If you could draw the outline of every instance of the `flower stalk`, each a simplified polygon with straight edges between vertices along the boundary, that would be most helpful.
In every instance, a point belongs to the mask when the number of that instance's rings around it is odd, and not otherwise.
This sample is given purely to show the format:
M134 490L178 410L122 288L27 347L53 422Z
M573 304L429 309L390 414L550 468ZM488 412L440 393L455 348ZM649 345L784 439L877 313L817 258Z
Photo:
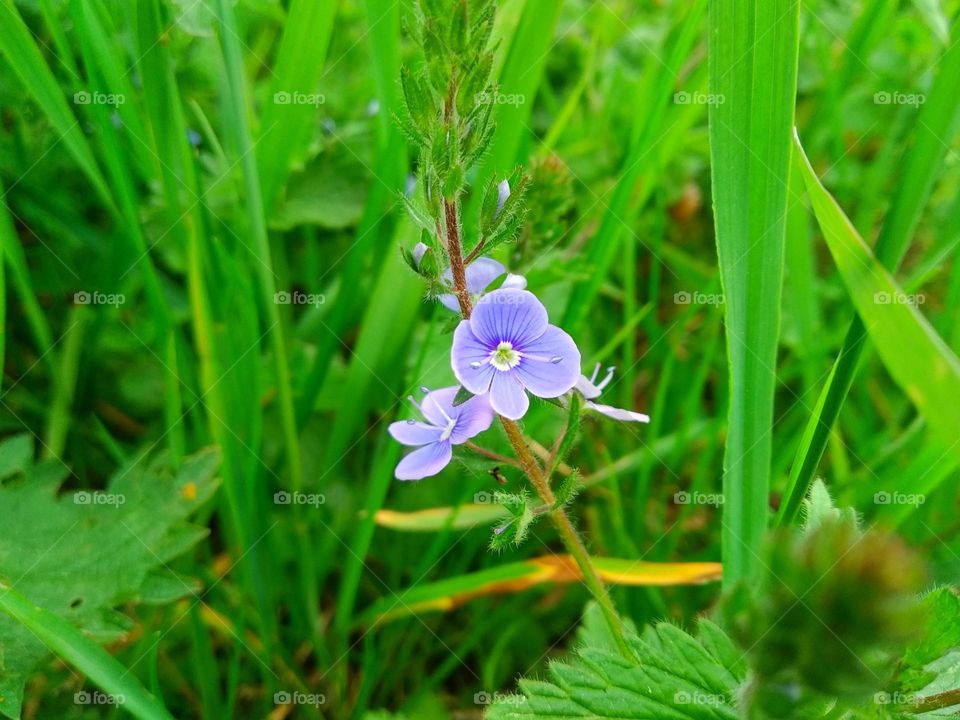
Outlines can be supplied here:
M556 505L556 498L542 469L530 450L527 440L516 422L501 415L499 419L521 467L545 506L552 509L549 515L568 553L573 557L579 568L584 582L598 604L621 654L632 662L636 658L624 639L623 625L607 589L595 567L582 540L564 508ZM452 270L454 290L464 318L469 320L472 310L472 305L466 282L466 277L460 240L458 207L455 200L445 200L446 242Z

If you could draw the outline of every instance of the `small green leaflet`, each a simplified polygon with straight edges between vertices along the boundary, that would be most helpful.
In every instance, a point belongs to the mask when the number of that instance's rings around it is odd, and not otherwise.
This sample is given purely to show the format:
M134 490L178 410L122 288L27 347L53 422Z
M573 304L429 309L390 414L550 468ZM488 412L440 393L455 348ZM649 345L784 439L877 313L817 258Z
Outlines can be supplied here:
M188 523L185 519L211 497L217 486L218 452L208 449L186 459L175 472L163 456L118 470L104 491L59 491L69 472L58 460L33 465L33 444L28 436L19 436L0 442L0 579L39 606L62 617L94 639L104 643L122 637L132 625L130 619L113 609L120 603L166 601L194 592L191 584L176 577L166 564L198 542L208 531ZM0 613L0 715L19 719L24 685L30 670L48 654L47 649L27 628Z

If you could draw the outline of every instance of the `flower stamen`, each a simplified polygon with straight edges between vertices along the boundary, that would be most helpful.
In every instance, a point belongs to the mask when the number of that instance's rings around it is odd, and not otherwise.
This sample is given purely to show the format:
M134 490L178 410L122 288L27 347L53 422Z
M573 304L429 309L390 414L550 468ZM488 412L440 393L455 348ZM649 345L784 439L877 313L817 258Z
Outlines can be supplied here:
M515 367L520 363L521 355L518 351L514 350L511 342L502 340L490 354L489 363L498 370L503 372L508 371Z

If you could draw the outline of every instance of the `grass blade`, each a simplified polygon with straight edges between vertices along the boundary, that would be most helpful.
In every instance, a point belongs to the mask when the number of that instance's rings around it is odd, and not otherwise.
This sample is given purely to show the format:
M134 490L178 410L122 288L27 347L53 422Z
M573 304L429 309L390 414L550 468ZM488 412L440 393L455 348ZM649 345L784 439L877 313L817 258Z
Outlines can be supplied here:
M814 212L829 248L855 306L888 371L923 415L931 429L955 462L960 460L960 445L956 441L960 431L960 406L955 401L960 395L960 360L913 304L902 300L907 296L857 233L837 203L821 184L797 139L798 159Z
M55 78L45 62L27 27L18 12L12 0L0 0L0 49L6 56L10 66L26 88L32 95L60 136L63 144L89 179L97 193L109 209L113 207L111 195L97 164L94 154L83 133L80 124L71 111Z
M477 597L523 591L546 583L563 584L581 581L580 570L569 555L546 555L417 586L378 601L364 614L364 620L373 625L413 614L451 610ZM599 574L606 582L631 586L664 586L698 584L720 580L721 566L716 562L657 563L615 558L594 557L592 560Z
M740 0L710 0L710 93L721 99L710 106L710 140L715 223L721 277L724 290L730 382L729 427L724 459L724 504L723 555L726 583L742 579L755 570L767 521L777 346L778 342L791 130L793 126L797 72L799 3L794 0L744 2Z
M918 116L916 141L907 159L904 174L877 242L876 257L885 268L894 272L900 264L943 162L948 148L940 138L952 138L960 123L960 105L955 101L960 93L960 44L956 43L945 52L928 99ZM816 472L834 425L851 387L867 334L861 318L857 316L850 325L842 347L813 414L810 419L795 461L777 520L778 524L789 523L795 518Z
M0 583L0 609L28 628L53 652L83 672L107 693L123 700L122 707L136 717L145 720L172 720L172 716L168 713L158 699L147 691L135 676L115 659L65 620L51 612L35 605L23 595L4 583Z
M337 4L335 0L294 0L290 6L279 48L270 92L261 120L261 152L257 154L265 208L269 213L297 155L303 153L316 121L317 107L311 103L290 102L296 92L309 95L318 93L317 85L325 62ZM288 102L278 102L284 97Z

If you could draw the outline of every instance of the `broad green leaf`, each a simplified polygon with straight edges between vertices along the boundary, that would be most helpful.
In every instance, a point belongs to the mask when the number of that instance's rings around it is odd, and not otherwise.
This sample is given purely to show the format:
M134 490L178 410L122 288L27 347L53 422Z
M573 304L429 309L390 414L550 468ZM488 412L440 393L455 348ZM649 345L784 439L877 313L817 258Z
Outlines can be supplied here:
M714 100L709 109L713 201L719 264L724 293L728 357L730 373L730 401L724 463L724 495L723 550L725 581L734 582L756 572L767 519L771 464L774 395L779 331L788 184L797 77L799 4L793 0L710 0L710 95Z
M569 555L546 555L417 586L377 601L365 614L366 623L380 623L411 614L451 610L476 597L522 591L546 583L561 584L581 581L581 575L577 565ZM608 583L632 586L665 586L708 583L719 580L721 571L720 564L711 562L661 563L612 558L595 557L591 558L601 579Z
M123 468L115 475L103 492L85 491L58 493L69 471L58 460L36 464L27 461L25 450L33 445L21 435L0 443L0 527L0 581L17 593L11 599L24 607L34 605L101 641L113 641L124 634L131 623L112 609L117 605L156 595L158 578L171 579L166 564L204 537L207 530L190 525L185 519L211 497L217 486L218 453L205 451L186 459L175 473L164 458ZM18 718L27 673L48 653L45 645L35 636L35 632L9 617L0 614L0 712L11 718ZM191 592L190 584L181 584L180 596ZM167 597L177 595L168 588Z
M797 139L798 159L815 215L851 298L888 371L922 414L948 454L956 461L960 458L960 446L955 442L960 430L960 405L955 401L960 395L960 360L927 321L857 233L837 203L821 184Z
M486 720L517 720L535 718L550 720L590 719L669 718L696 720L735 720L740 717L735 708L736 691L747 675L743 655L721 629L702 618L696 638L668 622L646 628L641 638L630 632L626 639L638 658L631 664L609 647L588 646L580 648L572 660L551 663L548 681L523 680L519 683L521 694L500 697L485 715Z

